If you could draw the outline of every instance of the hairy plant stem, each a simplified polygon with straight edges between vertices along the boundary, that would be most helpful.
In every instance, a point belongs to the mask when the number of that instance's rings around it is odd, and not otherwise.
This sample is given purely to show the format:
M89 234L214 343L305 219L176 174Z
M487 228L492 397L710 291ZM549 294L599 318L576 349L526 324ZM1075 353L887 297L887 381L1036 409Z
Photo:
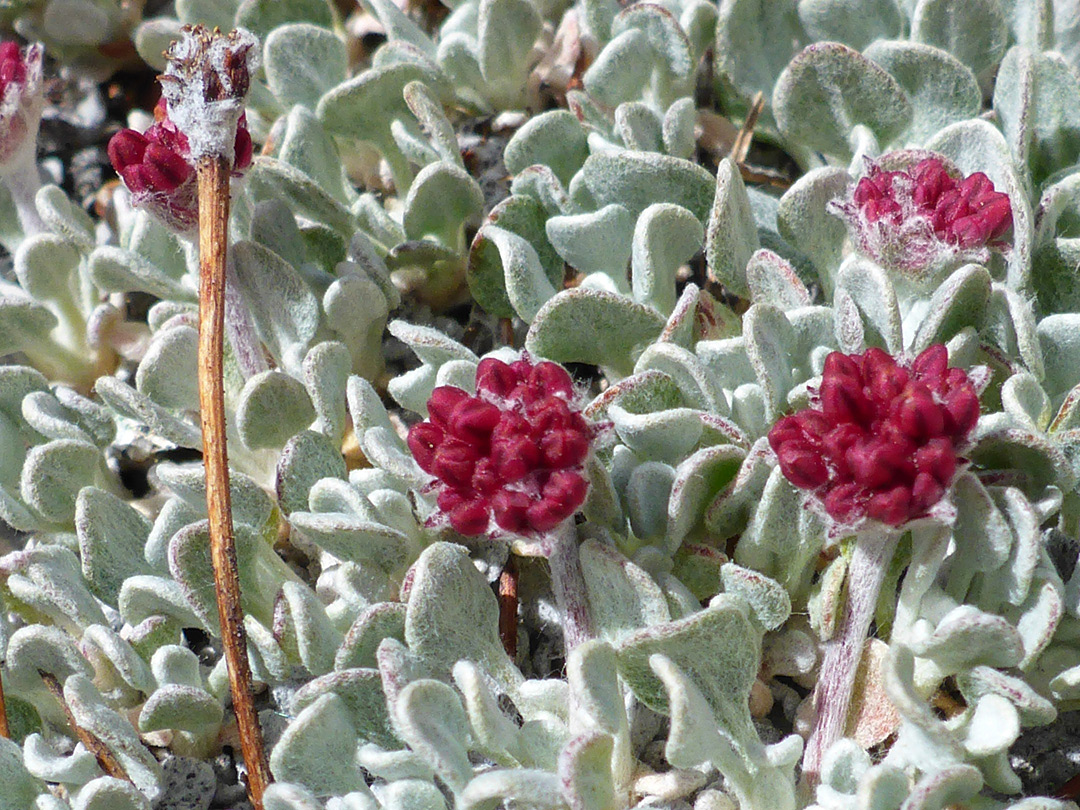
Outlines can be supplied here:
M580 563L577 533L573 517L569 517L553 530L546 539L545 548L551 572L552 585L558 609L562 618L565 649L567 656L577 646L592 637L587 591Z
M872 531L857 534L847 573L847 596L843 615L835 635L826 643L818 680L813 695L813 704L816 714L812 732L807 742L802 768L803 783L811 788L818 783L823 759L829 747L844 735L857 670L883 582L900 535L893 531Z
M39 675L49 691L58 702L72 730L84 747L94 755L99 765L107 776L131 782L130 778L124 769L116 759L111 751L97 735L79 725L64 696L63 688L56 676L51 673L39 670Z
M518 568L515 556L510 553L500 575L498 584L499 620L499 635L507 655L512 659L516 659L518 639L517 617L518 609Z
M42 186L34 149L25 149L3 176L3 181L9 192L17 214L19 223L26 237L45 232L47 228L40 216L36 207L36 195Z
M248 773L248 792L255 810L262 810L264 792L271 778L252 692L252 683L240 597L240 586L231 511L223 383L223 352L229 204L229 165L223 156L206 156L197 163L199 210L200 301L199 347L198 351L200 408L212 563L223 646L242 752Z

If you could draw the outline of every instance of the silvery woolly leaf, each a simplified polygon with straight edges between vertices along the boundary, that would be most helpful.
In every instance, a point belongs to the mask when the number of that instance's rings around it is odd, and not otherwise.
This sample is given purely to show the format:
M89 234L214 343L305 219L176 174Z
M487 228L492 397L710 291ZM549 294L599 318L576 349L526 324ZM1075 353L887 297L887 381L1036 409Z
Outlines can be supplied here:
M408 595L405 634L408 649L428 666L434 675L446 677L455 663L463 658L482 666L503 688L513 692L523 678L506 655L498 636L498 606L494 594L461 547L439 542L426 548L411 570L411 584Z
M188 301L195 300L195 290L150 262L137 253L112 246L103 245L95 248L88 258L88 270L91 278L98 287L107 292L144 292L161 298Z
M390 306L384 291L376 281L356 274L348 274L332 282L324 294L322 301L326 324L350 353L350 364L354 372L371 379L378 377L384 369L381 342ZM321 343L310 351L315 351Z
M652 626L669 621L670 615L663 593L649 574L615 550L590 539L580 546L581 565L585 580L591 620L599 637L618 643L640 628Z
M353 369L353 362L348 350L343 344L332 341L325 341L314 346L305 357L302 368L305 383L317 416L315 428L333 441L340 443L344 436L347 424L346 402L348 378Z
M152 573L144 558L143 551L152 525L147 518L111 493L91 486L80 490L76 502L75 525L78 536L83 575L97 596L109 605L116 606L121 586L128 576Z
M103 625L92 625L85 630L80 641L80 647L83 653L93 664L103 685L117 685L105 696L126 702L130 699L129 690L148 692L154 688L154 676L147 664L131 644L110 628Z
M1018 664L1023 654L1021 640L1015 629L1000 617L985 613L970 605L961 605L948 613L938 624L932 635L911 645L913 652L920 657L931 659L943 676L964 672L975 666L1009 667Z
M277 464L276 485L279 506L285 515L308 506L308 494L312 486L319 480L330 477L343 479L347 477L347 467L340 449L324 435L310 430L305 430L292 437L283 448Z
M567 185L589 155L585 130L573 114L565 110L551 110L532 117L516 131L505 147L503 160L509 173L516 175L528 167L537 164L547 165L563 185Z
M184 324L156 332L135 374L136 389L158 405L168 410L179 411L198 410L199 406L197 369L198 333L196 329Z
M661 128L661 134L664 150L673 157L684 159L691 159L696 144L695 131L697 112L693 97L682 97L671 104L664 115ZM713 12L713 7L705 2L696 4L696 8L707 9L706 13Z
M305 708L291 721L270 754L270 769L277 779L302 784L318 796L339 795L358 789L365 784L362 770L356 760L357 733L349 719L349 712L342 698L332 693L326 693Z
M733 484L747 454L745 449L734 445L721 444L717 446L702 448L683 460L676 469L668 506L667 547L671 550L676 549L693 530L701 525L705 517L706 509L713 500Z
M601 732L591 731L579 735L570 741L560 754L558 770L563 787L563 795L572 810L613 810L622 805L622 798L613 782L610 765L614 744L613 737Z
M479 217L483 209L483 195L477 183L460 167L445 160L424 167L417 175L404 202L403 224L407 238L414 240L430 237L451 250L459 251L464 247L461 243L463 226Z
M594 212L573 215L555 216L548 219L545 226L547 238L558 253L567 263L584 274L605 273L610 277L616 290L623 292L627 291L626 278L626 267L630 254L634 222L626 208L617 204L610 204Z
M755 303L770 304L784 311L811 305L811 296L792 265L774 252L766 249L759 249L750 256L745 268L746 281L750 299Z
M979 327L990 297L992 280L989 272L982 265L968 264L958 269L940 283L929 301L927 311L911 342L911 351L918 353L933 344L947 342L966 326Z
M518 768L514 769L492 769L473 778L457 800L460 810L496 810L507 799L541 810L560 810L566 806L562 794L560 778L554 774L539 770Z
M326 131L312 110L297 103L285 118L276 154L279 161L299 171L339 203L345 204L350 201L351 188L346 185L339 154L330 135ZM329 229L330 237L336 236L333 229Z
M309 587L297 582L283 582L274 605L273 631L276 639L286 653L298 660L314 676L322 675L330 671L333 667L335 653L341 641L341 635L333 626L328 617L324 606Z
M77 744L72 752L65 755L36 732L26 737L23 743L23 762L30 773L40 779L55 783L63 783L67 785L83 785L102 773L93 754L86 750L81 743Z
M94 672L89 662L84 658L70 635L59 628L45 625L28 625L17 630L12 634L7 646L5 662L11 682L11 686L20 691L40 690L41 686L39 673L44 672L52 675L62 683L71 675L78 673L92 677Z
M913 42L878 40L865 50L865 55L890 73L911 100L913 115L904 140L911 144L919 145L936 132L949 124L975 117L981 108L981 92L975 76L970 69L947 52L931 45Z
M208 522L200 521L176 533L170 542L169 553L169 569L173 578L179 585L190 607L200 618L200 623L211 628L215 635L219 633L213 574L208 541ZM256 535L247 527L238 524L236 534L237 559L241 573L242 602L245 613L249 613L265 625L271 625L276 594L283 583L297 578L288 567L273 551L264 539Z
M237 429L241 440L248 449L253 450L281 447L293 436L311 425L316 415L310 398L302 383L289 375L277 370L268 370L248 378L239 396L236 411Z
M233 264L237 286L249 308L258 334L272 354L287 369L299 369L310 342L315 335L319 321L319 309L317 299L300 274L278 255L253 242L240 242L233 245L229 254Z
M627 637L617 645L620 673L639 699L655 710L665 712L670 710L665 687L650 669L649 658L656 652L674 661L682 669L693 672L719 722L735 737L754 736L746 701L759 664L760 638L750 621L747 604L738 598L722 594L713 600L710 607L684 619L643 629Z
M486 94L495 107L515 108L523 103L531 63L529 55L542 27L542 19L533 3L528 0L480 0L477 20L478 62L486 87Z
M901 135L910 123L912 112L911 103L898 83L889 74L858 52L838 43L811 44L794 58L780 77L773 92L773 109L781 132L788 140L842 159L852 158L850 138L853 129L858 125L867 126L879 143L886 144Z
M264 41L263 65L270 90L283 106L290 107L297 103L314 110L320 97L347 78L347 58L345 45L339 37L326 28L306 22L285 25L274 29Z
M400 742L393 732L379 670L371 668L350 668L326 674L308 681L295 694L290 708L293 714L298 714L327 694L333 694L341 699L348 711L348 715L360 739L391 747L398 747Z
M741 597L749 604L756 619L765 630L778 630L791 614L791 600L786 590L775 581L750 569L744 568L733 563L728 563L721 567L721 580L724 592Z
M458 695L453 689L440 681L421 679L408 684L397 697L393 704L393 719L395 731L412 749L430 763L441 780L456 794L460 794L473 775L468 753L471 736L468 720Z
M649 542L662 542L666 537L667 507L675 473L670 465L655 461L647 461L633 469L623 489L623 500L631 530L636 537Z
M842 221L827 210L827 203L846 194L852 179L843 168L821 167L807 172L786 191L780 201L777 213L777 225L780 235L789 242L799 245L800 250L813 262L827 295L832 288L836 269L840 264L847 230Z
M787 5L777 6L768 0L734 0L721 5L716 30L716 47L717 69L740 97L748 102L758 92L762 92L768 102L777 79L800 47L808 40L799 18L797 7Z
M795 810L793 767L801 752L801 740L793 736L767 748L762 745L751 725L730 726L724 718L717 722L715 711L698 684L686 675L684 669L667 656L657 652L648 659L652 670L663 683L668 695L672 725L665 751L668 761L676 767L691 768L708 762L720 770L734 790L743 808Z
M151 810L151 802L139 789L126 780L105 776L101 776L82 787L74 797L71 810Z
M43 233L29 237L21 243L15 254L14 263L15 275L24 291L38 301L55 301L70 305L77 304L72 295L74 274L78 272L81 257L78 251L70 241L50 233Z
M195 425L179 418L141 394L129 385L112 376L103 376L98 378L94 385L94 390L108 406L119 415L146 425L155 436L181 447L201 448L201 433Z
M322 810L322 804L305 788L296 784L276 782L268 785L263 796L264 810ZM353 810L350 805L349 810Z
M475 249L481 239L491 243L496 247L504 271L506 295L516 314L527 323L532 322L540 308L555 295L556 289L549 279L535 250L526 240L516 234L488 224L479 234L473 244Z
M476 750L499 765L511 767L519 764L512 752L517 750L518 726L499 707L496 696L482 670L471 662L463 660L455 664L452 672L454 680L464 700L464 705Z
M151 800L155 799L161 794L163 786L163 772L160 764L143 744L135 730L125 717L107 706L89 677L76 672L64 681L64 697L78 725L96 735L110 749L134 784Z
M342 234L351 234L354 226L353 217L347 208L302 171L281 160L264 156L256 156L246 176L246 184L254 202L258 203L268 199L280 199L301 214L331 227Z
M582 77L585 88L591 98L603 105L613 108L624 102L641 97L652 73L656 59L644 33L634 27L615 36L603 49Z
M263 530L271 518L274 506L269 496L256 482L246 475L237 471L230 471L230 493L234 521L258 531ZM175 464L166 461L155 468L160 482L198 513L200 518L206 517L206 480L204 467L200 464Z
M630 414L618 404L613 403L607 410L620 441L644 458L674 464L693 450L702 436L702 412L686 408L677 408L646 414Z
M414 82L405 86L403 93L406 102L430 142L430 146L439 159L461 166L463 163L455 132L441 105L423 82Z
M958 2L954 0L921 0L915 8L912 21L912 38L916 41L939 47L949 52L966 65L978 76L990 71L1004 55L1008 37L1007 19L1002 0L978 0L974 2Z
M609 368L617 374L624 375L631 371L637 354L660 333L664 322L653 310L622 296L598 290L577 288L563 291L548 301L537 313L526 339L526 348L535 355L560 362L587 362Z
M325 0L241 0L232 25L247 28L263 41L274 29L286 24L296 22L308 22L328 28L332 27L334 18L330 4Z
M615 122L614 131L627 149L642 151L663 152L661 122L653 107L641 101L628 101L619 105L615 111Z
M546 214L540 202L532 197L514 194L499 203L489 214L471 245L466 277L475 301L490 314L499 317L511 317L516 313L508 295L510 268L505 266L499 247L485 235L489 226L497 224L498 228L518 236L530 245L537 255L547 280L554 290L561 287L564 273L563 260L549 242L545 230Z
M0 570L7 574L7 587L16 604L21 603L49 618L52 622L79 634L77 629L96 624L108 624L100 605L91 594L83 577L77 556L64 546L50 544L37 546L31 549L12 553L0 559Z
M727 403L720 383L708 365L692 352L671 342L657 342L647 348L640 356L635 366L635 374L641 374L648 371L659 371L665 373L675 382L684 401L689 405L711 414L726 415Z
M746 297L748 291L746 280L746 265L751 255L760 245L748 195L739 170L732 159L726 158L719 165L717 171L715 195L707 224L705 253L711 279L724 283L734 294Z
M224 715L223 706L219 701L203 689L184 685L166 684L153 692L145 702L139 714L138 725L141 732L175 729L198 734L215 733Z
M20 494L25 503L46 520L54 523L69 524L74 520L77 493L85 486L104 482L109 479L103 474L101 452L93 445L81 440L60 439L32 447L28 453L22 469L20 485Z
M75 244L82 253L88 253L93 250L96 242L93 222L88 214L72 201L61 188L55 185L45 185L36 192L35 203L39 214L50 230Z
M901 34L902 19L896 0L876 0L869 4L863 4L856 0L810 0L799 5L798 10L799 19L809 36L816 41L837 41L859 51L876 40L891 39Z
M677 204L689 210L701 221L706 220L715 195L716 181L705 169L689 161L655 153L627 151L614 153L594 153L586 160L574 181L590 194L597 208L617 203L627 209L634 220L651 204L664 202Z
M1052 53L1035 54L1017 46L1009 51L1002 63L994 95L994 108L1001 117L1004 131L1019 163L1028 167L1036 184L1074 163L1077 120L1076 101L1080 94L1080 83L1069 64L1060 56Z

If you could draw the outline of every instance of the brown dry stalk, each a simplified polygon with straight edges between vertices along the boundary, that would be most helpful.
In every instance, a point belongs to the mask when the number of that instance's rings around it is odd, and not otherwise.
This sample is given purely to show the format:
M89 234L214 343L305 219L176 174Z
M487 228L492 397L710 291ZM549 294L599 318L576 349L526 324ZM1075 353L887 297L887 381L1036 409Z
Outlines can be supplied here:
M62 686L54 674L39 670L39 674L49 691L59 703L71 728L85 748L93 754L102 770L109 776L131 782L130 778L103 741L93 733L79 725L65 699Z
M518 640L517 616L518 610L518 568L516 559L512 553L508 557L498 581L499 625L499 635L506 652L511 659L516 659Z
M2 673L0 673L0 737L6 738L10 739L10 731L7 714L6 704L3 685Z
M263 810L263 792L272 780L254 702L243 618L235 540L233 531L226 440L226 423L223 386L223 356L226 260L228 233L230 167L223 156L205 156L197 164L199 210L200 308L198 362L200 404L212 564L223 646L243 757L248 771L248 794L256 810Z
M753 99L745 120L732 147L731 156L735 163L741 165L746 159L753 137L754 128L764 105L764 94L759 91Z

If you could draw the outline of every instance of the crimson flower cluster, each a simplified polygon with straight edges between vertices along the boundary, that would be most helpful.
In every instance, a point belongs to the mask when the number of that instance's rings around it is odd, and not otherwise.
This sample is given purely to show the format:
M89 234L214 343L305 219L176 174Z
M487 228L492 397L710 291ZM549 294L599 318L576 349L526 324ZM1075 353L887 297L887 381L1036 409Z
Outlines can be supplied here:
M35 143L43 102L41 93L43 52L40 45L33 44L23 49L15 41L0 42L0 165L12 163L14 158L22 149Z
M509 364L490 357L480 362L476 373L476 396L454 386L437 387L428 401L429 418L411 427L407 443L421 469L436 477L434 484L440 513L462 535L476 536L493 530L521 536L547 532L573 515L584 501L588 486L582 471L595 433L576 405L572 379L562 367L550 362L533 363L527 355Z
M811 491L834 522L852 526L867 517L896 528L928 513L946 494L958 469L959 455L977 421L980 408L977 391L964 370L948 367L947 349L938 343L922 352L909 364L901 363L876 347L852 356L833 351L826 359L817 406L780 419L767 436L786 478L797 487Z
M941 159L929 157L904 170L886 171L876 164L870 166L868 174L857 183L848 202L836 206L836 210L846 219L860 250L883 264L917 275L941 260L959 256L981 261L988 260L989 249L1001 246L999 241L1012 225L1011 203L1007 194L998 191L982 171L958 178L950 174Z
M108 154L113 166L131 193L133 203L138 207L144 207L176 231L186 232L195 228L198 218L196 168L191 160L188 139L169 118L166 100L162 98L154 109L155 121L143 134L129 128L117 132L108 143ZM254 147L243 115L237 130L234 147L234 173L240 173L250 165Z

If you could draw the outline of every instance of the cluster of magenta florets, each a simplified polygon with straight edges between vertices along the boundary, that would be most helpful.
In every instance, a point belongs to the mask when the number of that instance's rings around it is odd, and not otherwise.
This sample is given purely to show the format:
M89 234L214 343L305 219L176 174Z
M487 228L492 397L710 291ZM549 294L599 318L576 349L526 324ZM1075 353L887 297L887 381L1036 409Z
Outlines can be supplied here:
M196 184L196 168L191 160L188 139L169 118L166 100L162 97L155 109L155 122L143 134L131 129L123 129L113 136L108 145L108 154L113 166L131 193L133 203L138 207L144 207L176 231L185 232L196 227L198 215ZM242 115L239 123L234 144L233 172L239 174L251 164L254 145Z
M948 350L938 343L922 352L909 364L898 363L891 355L875 347L855 356L834 352L827 356L816 406L779 420L767 437L785 477L797 487L810 491L837 524L856 525L866 517L894 527L925 516L946 495L961 461L961 455L981 411L976 389L965 370L948 367Z
M8 86L12 84L24 84L27 78L27 68L22 49L15 41L5 41L0 44L0 98L4 95Z
M937 264L946 263L958 256L971 260L988 261L990 250L1005 248L1001 240L1012 224L1011 202L1008 195L995 189L991 180L982 171L963 177L951 175L940 158L928 157L905 169L888 172L875 163L855 186L848 201L836 205L834 209L846 219L860 251L886 266L917 276Z
M595 430L578 409L572 378L561 366L550 362L533 363L527 356L509 364L493 358L482 360L477 368L475 396L453 385L435 388L428 402L428 419L414 425L408 433L408 446L420 467L433 476L439 512L459 534L471 536L492 532L525 536L548 532L573 515L584 502L588 487L583 471Z

